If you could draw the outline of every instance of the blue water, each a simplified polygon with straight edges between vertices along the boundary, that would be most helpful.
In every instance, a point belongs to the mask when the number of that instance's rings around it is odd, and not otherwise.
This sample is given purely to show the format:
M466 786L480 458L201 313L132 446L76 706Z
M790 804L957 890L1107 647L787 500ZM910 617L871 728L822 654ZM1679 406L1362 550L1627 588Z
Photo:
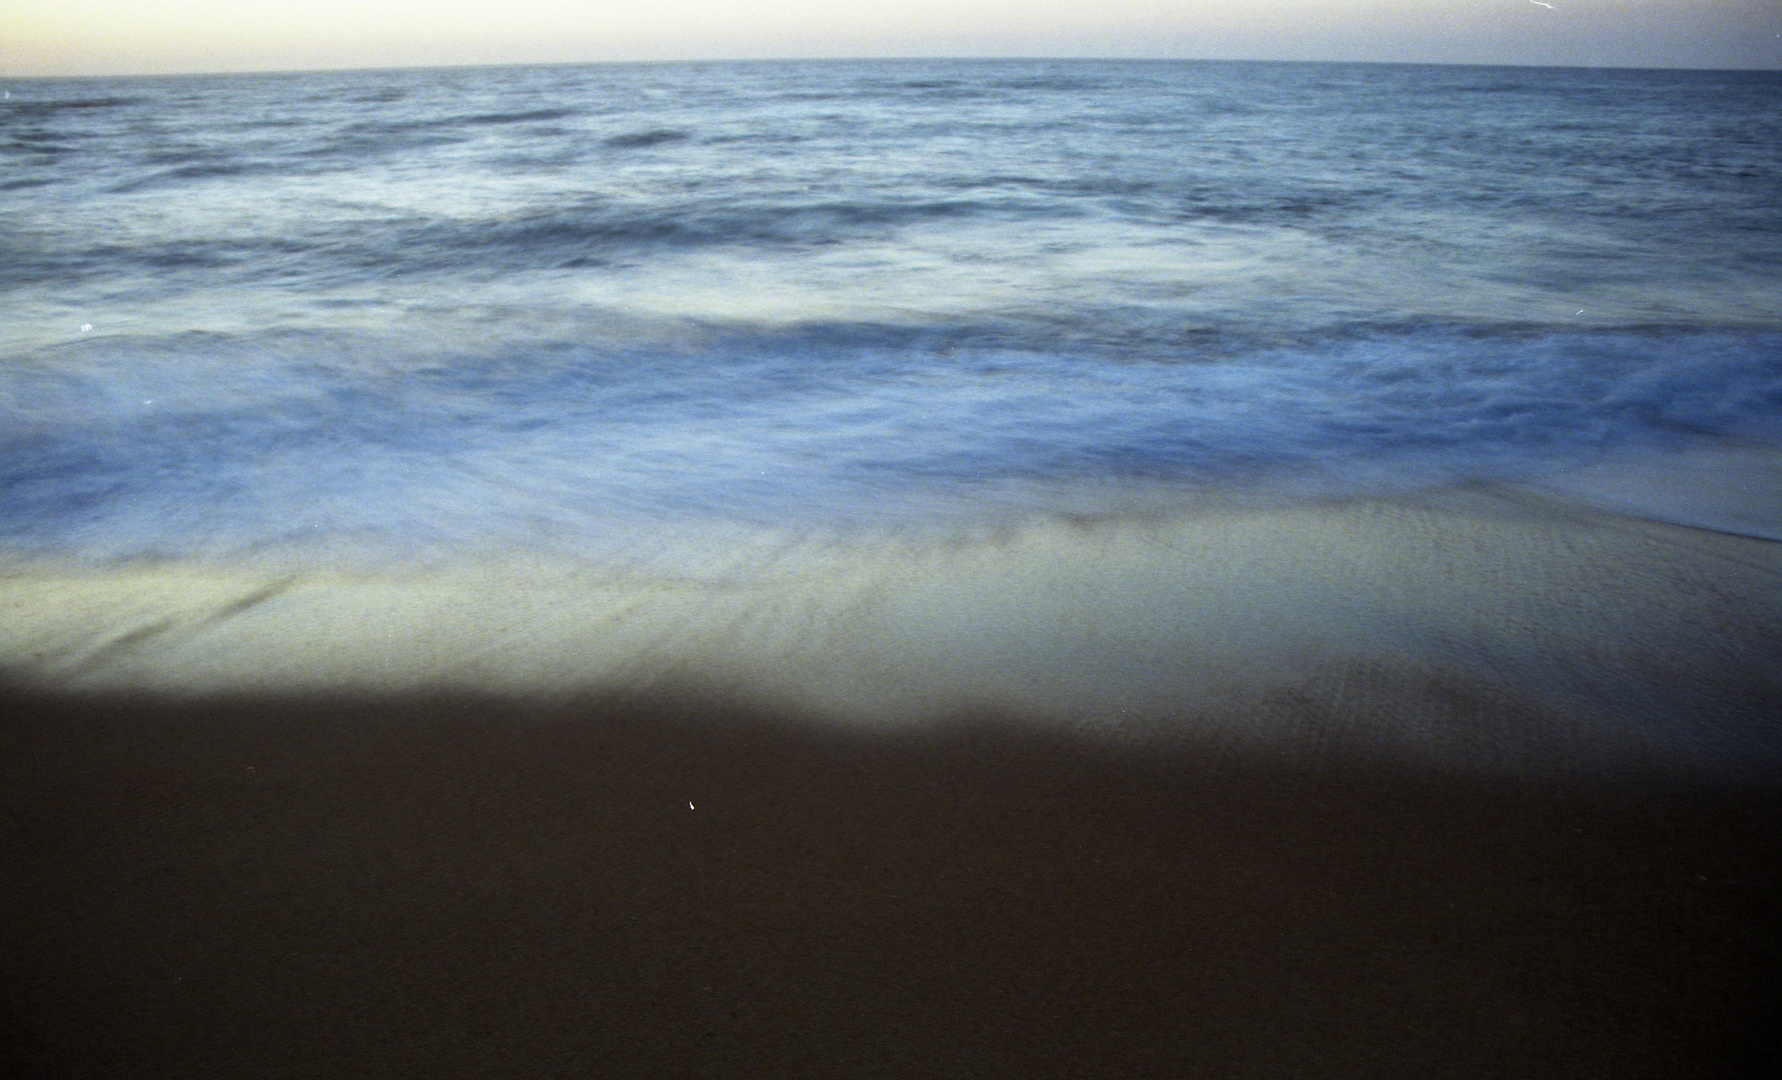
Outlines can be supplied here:
M0 83L0 551L225 556L265 550L427 552L522 547L608 555L677 527L904 528L1212 496L1306 497L1534 477L1625 449L1728 441L1782 443L1782 74L1156 62L895 62L501 68Z

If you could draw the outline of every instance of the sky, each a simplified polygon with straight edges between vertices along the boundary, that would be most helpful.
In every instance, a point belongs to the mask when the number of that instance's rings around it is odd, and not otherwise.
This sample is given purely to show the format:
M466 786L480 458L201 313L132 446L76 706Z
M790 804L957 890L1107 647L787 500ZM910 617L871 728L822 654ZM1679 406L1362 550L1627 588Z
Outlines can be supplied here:
M0 0L0 76L98 75L521 63L823 57L1049 56L1312 60L1601 66L1782 69L1782 3L1777 0Z

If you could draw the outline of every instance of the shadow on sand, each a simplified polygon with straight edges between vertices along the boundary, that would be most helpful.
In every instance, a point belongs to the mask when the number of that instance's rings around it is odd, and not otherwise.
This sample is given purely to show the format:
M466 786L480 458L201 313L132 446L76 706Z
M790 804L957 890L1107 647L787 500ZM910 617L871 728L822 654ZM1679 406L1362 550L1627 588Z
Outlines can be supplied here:
M543 700L485 696L168 698L10 693L0 707L0 1075L255 1076L1728 1076L1760 1065L1778 1027L1761 1004L1776 987L1782 806L1774 792L1490 778L1355 758L1312 760L1180 746L1119 747L988 719L902 732L839 731L690 698Z

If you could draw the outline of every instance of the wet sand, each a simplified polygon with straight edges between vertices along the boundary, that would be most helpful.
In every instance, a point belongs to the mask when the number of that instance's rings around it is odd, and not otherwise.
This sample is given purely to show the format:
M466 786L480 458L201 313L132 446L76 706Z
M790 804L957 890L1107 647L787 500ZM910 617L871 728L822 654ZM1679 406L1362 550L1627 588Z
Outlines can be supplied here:
M8 1075L33 1076L1576 1076L1730 1077L1772 1055L1782 811L1772 794L1656 785L1554 785L1331 759L1311 768L1258 754L1140 751L995 723L913 732L845 732L732 713L706 702L532 704L514 700L221 700L197 706L118 697L52 700L12 697L0 735L0 821L4 821L0 977Z
M1781 774L1782 543L1618 515L1526 491L1477 488L1424 498L1023 521L973 537L756 535L745 544L673 557L654 567L511 555L439 562L296 565L271 561L13 559L0 565L0 677L38 692L402 696L446 691L536 698L697 692L752 710L848 727L895 729L988 714L1124 742L1177 739L1308 753L1375 751L1445 767L1512 773L1677 772L1768 782Z
M970 544L783 552L735 573L649 582L546 566L312 574L234 565L11 563L0 582L0 710L0 1073L27 1076L1729 1076L1774 1058L1772 999L1782 947L1782 796L1775 765L1780 561L1774 543L1554 506L1532 495L1458 493L1438 505L1368 503L1163 520L1052 523Z

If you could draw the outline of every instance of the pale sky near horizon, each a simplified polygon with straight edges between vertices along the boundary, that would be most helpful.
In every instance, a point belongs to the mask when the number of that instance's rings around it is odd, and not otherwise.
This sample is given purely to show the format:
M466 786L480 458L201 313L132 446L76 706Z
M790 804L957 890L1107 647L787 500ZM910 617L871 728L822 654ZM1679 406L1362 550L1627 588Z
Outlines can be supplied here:
M645 60L921 56L1078 56L1529 64L1533 65L1782 69L1782 4L1772 0L579 0L0 0L0 77Z

